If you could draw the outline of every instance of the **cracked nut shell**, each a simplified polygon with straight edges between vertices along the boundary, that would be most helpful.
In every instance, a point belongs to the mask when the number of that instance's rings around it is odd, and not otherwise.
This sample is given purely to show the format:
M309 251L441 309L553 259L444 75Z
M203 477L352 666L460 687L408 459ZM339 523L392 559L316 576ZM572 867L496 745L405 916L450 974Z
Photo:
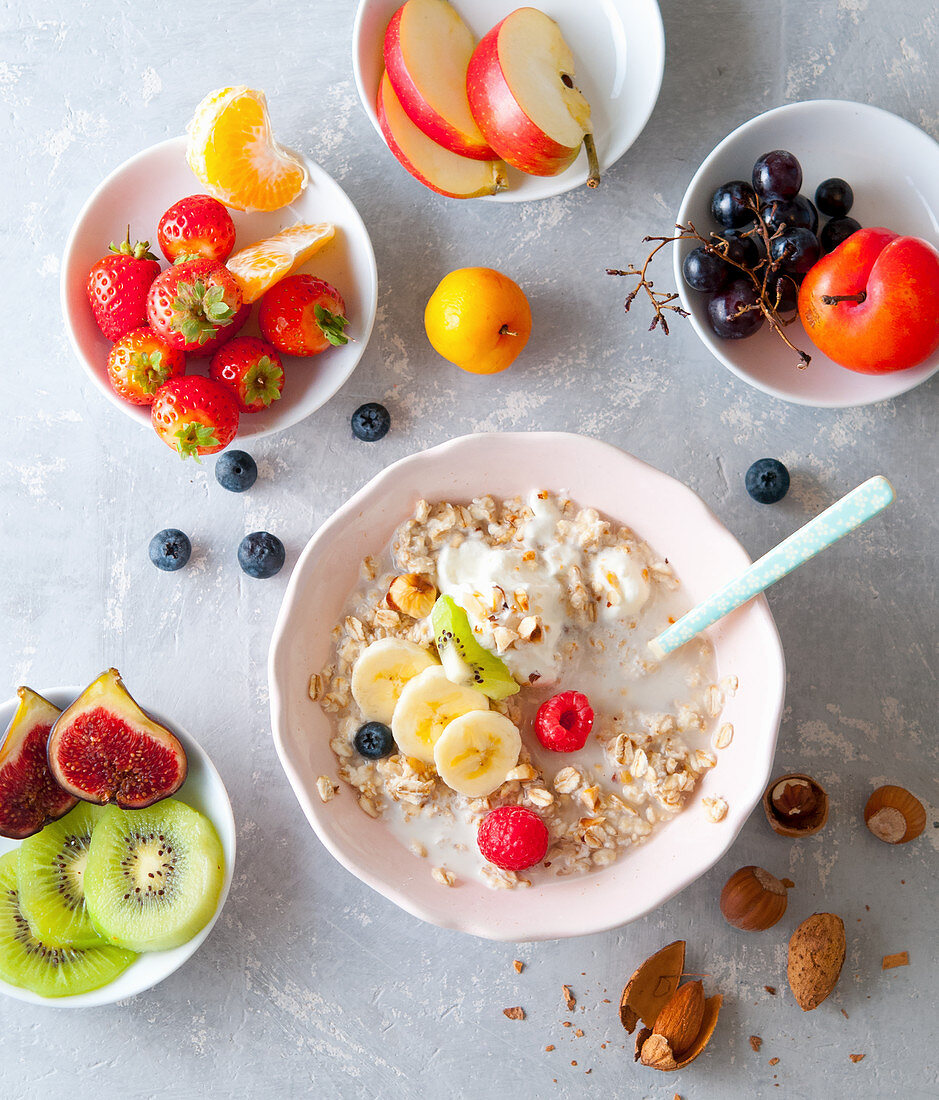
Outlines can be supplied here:
M812 777L798 773L789 773L773 780L766 789L763 796L763 808L770 826L780 835L796 838L807 837L821 830L828 820L829 802L825 790Z
M923 832L926 822L926 812L922 803L906 789L895 785L886 785L878 788L870 795L864 811L864 817L867 827L878 839L891 844L903 844L915 839Z

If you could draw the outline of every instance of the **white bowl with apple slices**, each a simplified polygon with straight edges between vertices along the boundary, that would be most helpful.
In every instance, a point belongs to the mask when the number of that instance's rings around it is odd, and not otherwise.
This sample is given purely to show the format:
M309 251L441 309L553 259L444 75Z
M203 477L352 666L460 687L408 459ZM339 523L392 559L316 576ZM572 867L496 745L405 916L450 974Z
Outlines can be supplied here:
M644 127L656 103L664 73L665 47L662 20L656 0L581 0L573 13L570 0L543 0L536 7L557 22L575 60L575 82L589 104L601 175L631 147ZM361 0L356 15L353 34L353 63L357 86L365 111L385 143L377 107L384 66L383 52L386 27L404 0ZM506 173L509 188L493 194L478 194L483 161L471 161L465 166L468 180L462 193L467 197L479 197L498 202L517 202L554 197L586 183L589 163L582 147L571 165L556 176L529 175L509 167ZM502 0L454 0L453 6L478 40L520 5ZM493 84L498 80L499 59L492 59ZM540 77L534 72L530 83L537 84Z

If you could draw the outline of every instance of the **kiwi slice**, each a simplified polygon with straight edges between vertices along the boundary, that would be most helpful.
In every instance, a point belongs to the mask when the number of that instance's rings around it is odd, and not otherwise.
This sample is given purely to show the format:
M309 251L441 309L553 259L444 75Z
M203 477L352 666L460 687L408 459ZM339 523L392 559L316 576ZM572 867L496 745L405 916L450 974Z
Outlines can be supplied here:
M436 645L446 675L452 682L470 684L495 701L519 692L519 686L502 660L481 646L475 639L466 611L447 595L440 595L436 601L431 613Z
M163 950L186 943L210 921L216 909L225 874L225 857L217 832L210 821L191 807L174 799L167 799L142 810L122 810L112 805L103 810L92 837L84 877L86 902L94 925L107 942L139 951Z
M82 879L93 829L102 814L101 808L85 803L80 803L64 817L23 842L18 851L18 874L19 904L35 935L47 945L59 947L89 947L104 943L95 930L87 913Z
M61 997L75 995L97 989L109 983L138 957L131 951L105 945L83 949L48 945L34 934L19 904L18 877L18 851L12 851L0 858L0 978L12 985L30 990L44 997Z

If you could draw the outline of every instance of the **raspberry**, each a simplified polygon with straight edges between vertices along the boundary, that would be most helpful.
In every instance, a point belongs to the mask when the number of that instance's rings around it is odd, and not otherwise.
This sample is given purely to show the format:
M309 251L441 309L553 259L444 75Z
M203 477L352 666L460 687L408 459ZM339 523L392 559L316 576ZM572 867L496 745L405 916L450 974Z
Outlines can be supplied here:
M580 692L568 691L552 697L539 708L535 720L535 731L539 741L545 747L556 752L573 752L583 748L592 729L594 718L594 713L586 696Z
M496 807L485 816L479 827L477 841L480 852L488 861L505 870L523 870L541 862L546 855L549 839L548 829L540 816L528 808L516 805Z

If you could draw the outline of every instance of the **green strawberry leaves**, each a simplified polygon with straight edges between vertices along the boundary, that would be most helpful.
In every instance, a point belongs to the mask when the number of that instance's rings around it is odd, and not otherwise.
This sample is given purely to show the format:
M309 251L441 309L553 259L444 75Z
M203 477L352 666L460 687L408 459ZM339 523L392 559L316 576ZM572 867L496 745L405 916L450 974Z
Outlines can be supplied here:
M212 338L218 329L231 323L236 313L224 298L225 288L220 285L213 285L207 288L201 278L192 283L179 282L176 287L176 295L172 304L174 312L169 326L181 334L188 344L204 344Z
M147 394L153 394L170 376L169 366L163 364L163 354L159 349L149 353L143 352L134 352L131 357L131 370L128 375L132 381L141 392Z
M128 224L125 240L118 245L113 242L110 243L109 250L118 255L132 256L133 258L138 259L154 261L158 258L149 251L149 241L135 242L132 246L130 242L130 228Z
M345 317L338 313L334 313L317 304L314 308L314 314L317 325L330 344L334 346L341 346L349 343L349 337L345 336L343 332L344 328L348 326L349 322Z
M199 457L201 448L209 448L218 446L220 442L214 426L206 425L194 421L184 424L174 433L177 440L176 448L182 460L192 457L201 464Z
M245 373L242 384L242 400L246 406L261 404L266 407L281 396L284 373L281 367L273 363L269 357L264 355Z

